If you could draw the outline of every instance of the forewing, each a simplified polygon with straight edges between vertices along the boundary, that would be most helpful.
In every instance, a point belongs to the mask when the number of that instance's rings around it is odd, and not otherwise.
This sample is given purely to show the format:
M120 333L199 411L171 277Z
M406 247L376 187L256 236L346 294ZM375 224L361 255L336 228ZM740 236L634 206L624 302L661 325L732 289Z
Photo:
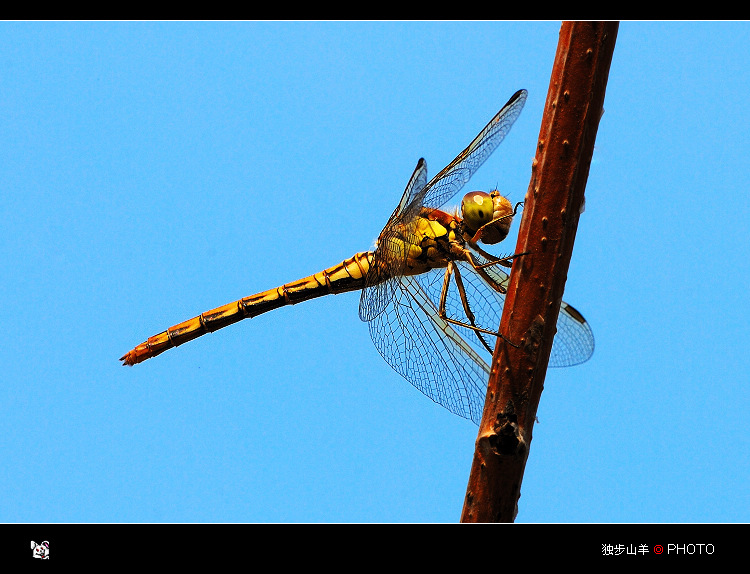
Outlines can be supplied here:
M389 221L395 220L396 216L402 212L406 206L410 204L416 196L420 194L427 184L427 168L425 158L420 158L411 177L410 178L400 201Z
M502 142L519 116L527 99L527 90L518 90L468 146L447 166L439 173L411 200L402 213L402 217L412 217L417 214L422 207L439 208L454 196L469 180L477 170Z
M468 146L445 168L426 185L427 171L425 159L419 160L400 201L379 237L373 261L366 278L366 287L363 291L360 301L359 315L362 320L370 321L379 315L394 295L396 283L393 278L401 274L407 254L402 242L410 240L402 236L404 225L419 213L422 207L440 207L460 190L503 140L520 114L527 98L527 90L518 90Z
M392 215L378 238L378 244L371 264L366 277L366 286L363 290L360 300L359 315L362 321L370 321L380 313L393 296L398 277L405 263L407 253L404 247L404 236L404 230L399 228L400 214L405 206L423 189L427 181L427 168L425 160L421 158L411 176L400 201Z

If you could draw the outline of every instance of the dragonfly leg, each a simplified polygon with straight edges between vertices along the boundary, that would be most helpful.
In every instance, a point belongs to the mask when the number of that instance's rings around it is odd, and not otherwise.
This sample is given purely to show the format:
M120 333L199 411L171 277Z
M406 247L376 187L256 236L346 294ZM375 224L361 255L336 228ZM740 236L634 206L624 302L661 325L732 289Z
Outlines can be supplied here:
M468 303L457 267L452 260L448 266L441 296L440 314L443 319L451 323L470 328L475 332L485 348L490 349L480 333L484 333L498 337L517 349L519 346L500 333L480 328L473 324L473 315L468 308ZM472 267L485 281L491 287L501 294L506 294L506 287L490 277L484 268L497 264L504 264L518 257L528 254L528 252L521 253L502 258L495 257L490 254L486 254L492 261L482 264L477 263L469 249L462 248L460 254L454 253L460 259L467 261ZM467 316L472 324L468 325L451 319L445 316L445 303L450 275L454 271L456 275L456 281Z
M528 252L521 253L501 258L498 258L489 254L483 254L484 257L491 259L489 262L481 264L476 262L472 253L467 249L463 249L461 258L469 263L486 282L494 289L501 294L505 294L506 290L505 286L499 283L488 275L484 268L499 264L508 267L512 267L512 261L516 258L528 254Z
M482 335L482 333L488 334L494 336L498 336L498 333L479 328L475 323L475 318L470 308L459 270L452 260L447 266L440 298L439 307L439 313L440 317L450 323L468 328L474 332L481 343L491 354L493 351ZM467 324L448 317L445 307L451 274L455 274L455 280L466 316L471 324Z
M502 285L491 278L485 270L486 264L478 264L469 250L465 250L465 259L485 281L487 284L501 294L506 294L506 288ZM490 264L496 264L500 261L491 261Z
M498 264L511 269L513 260L518 257L529 254L531 252L524 252L522 253L514 254L506 257L500 258L493 258L495 259L483 264L479 264L478 267L485 268Z
M461 276L458 268L452 261L451 264L454 268L456 285L459 292L463 307L466 315L470 323L472 328L480 341L485 348L492 353L491 349L485 340L475 323L475 318L470 308ZM497 337L498 333L489 333Z
M515 254L501 258L487 252L477 244L472 242L468 242L475 251L488 260L488 263L474 265L476 264L472 263L473 266L478 266L483 268L498 264L508 268L512 267L512 261L516 258L530 253L531 252L526 252Z

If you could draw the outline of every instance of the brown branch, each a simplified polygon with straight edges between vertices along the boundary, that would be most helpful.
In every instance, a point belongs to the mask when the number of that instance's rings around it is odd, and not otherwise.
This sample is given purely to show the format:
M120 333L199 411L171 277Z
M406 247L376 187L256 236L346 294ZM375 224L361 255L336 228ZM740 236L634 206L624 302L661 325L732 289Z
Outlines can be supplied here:
M562 26L530 181L515 253L530 253L515 259L499 332L519 347L514 346L499 338L495 350L485 406L478 437L461 520L465 522L512 522L515 518L538 405L542 391L584 195L597 129L602 112L607 79L618 28L617 22L565 22Z

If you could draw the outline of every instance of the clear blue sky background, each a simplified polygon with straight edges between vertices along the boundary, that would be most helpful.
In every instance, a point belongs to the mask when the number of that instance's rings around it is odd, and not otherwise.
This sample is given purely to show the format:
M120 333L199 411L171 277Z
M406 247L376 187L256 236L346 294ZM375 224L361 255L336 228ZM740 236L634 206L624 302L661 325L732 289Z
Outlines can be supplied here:
M558 22L126 23L5 23L0 24L0 296L3 328L0 337L0 522L456 522L460 516L478 427L427 400L381 360L357 314L358 293L327 297L239 323L130 369L121 367L117 358L147 337L211 308L307 275L371 247L421 155L434 175L460 151L517 88L529 89L529 101L509 137L469 184L472 189L499 188L515 202L524 199L559 32ZM620 28L565 297L586 315L595 332L597 347L591 362L548 372L519 505L518 522L733 522L750 520L748 235L750 172L750 23L625 23Z

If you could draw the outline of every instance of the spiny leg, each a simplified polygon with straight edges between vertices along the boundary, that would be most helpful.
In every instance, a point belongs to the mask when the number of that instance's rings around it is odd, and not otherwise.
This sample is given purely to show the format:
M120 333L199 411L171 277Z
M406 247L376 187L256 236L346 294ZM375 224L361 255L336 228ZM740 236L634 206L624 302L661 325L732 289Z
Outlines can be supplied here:
M506 290L505 287L498 283L492 278L489 275L485 270L486 267L497 264L502 264L501 261L507 262L509 259L513 259L516 255L501 259L497 258L487 263L481 264L476 262L472 253L468 250L464 249L463 257L482 278L488 285L501 294L505 294Z
M493 257L495 260L484 264L477 264L473 256L470 251L466 250L466 259L469 263L477 272L490 286L501 294L505 294L507 290L504 286L499 284L488 275L484 268L497 264L503 264L508 261L527 254L530 252L525 252L502 258ZM507 343L516 348L520 346L498 332L492 334L503 339Z
M491 353L493 352L485 340L475 322L475 317L471 310L458 266L457 267L453 261L451 264L455 273L455 280L466 316L471 324L471 327L482 344ZM496 336L499 334L490 332L490 334Z
M467 261L472 267L488 285L499 293L504 295L506 291L505 287L494 280L485 270L486 267L498 264L503 264L516 258L527 254L530 252L525 252L502 258L498 258L490 254L486 254L492 261L482 264L476 262L472 253L468 249L462 248L452 253L458 259ZM444 302L447 295L447 286L449 281L449 277L454 261L451 261L446 271L446 275L441 296L441 315L446 321L472 329L480 339L485 347L490 349L479 333L484 333L501 338L513 347L517 348L521 345L516 344L500 333L480 328L475 325L467 325L449 318L445 316L445 311ZM462 293L462 300L466 302L465 293ZM453 268L458 276L458 269L454 266ZM474 319L472 315L470 320Z
M472 242L468 242L471 247L484 258L488 260L488 262L483 264L477 264L471 260L470 262L475 268L479 267L484 268L499 264L510 269L512 266L512 261L516 258L525 255L530 254L530 252L524 252L500 258L485 251L477 244Z
M493 351L482 336L482 333L498 336L498 333L477 327L475 323L475 318L470 308L458 267L451 260L447 266L440 298L439 307L439 316L443 319L450 323L464 327L472 330L485 348L492 354ZM460 321L447 317L446 306L447 295L450 282L450 275L455 273L456 284L466 316L471 324L466 324Z

